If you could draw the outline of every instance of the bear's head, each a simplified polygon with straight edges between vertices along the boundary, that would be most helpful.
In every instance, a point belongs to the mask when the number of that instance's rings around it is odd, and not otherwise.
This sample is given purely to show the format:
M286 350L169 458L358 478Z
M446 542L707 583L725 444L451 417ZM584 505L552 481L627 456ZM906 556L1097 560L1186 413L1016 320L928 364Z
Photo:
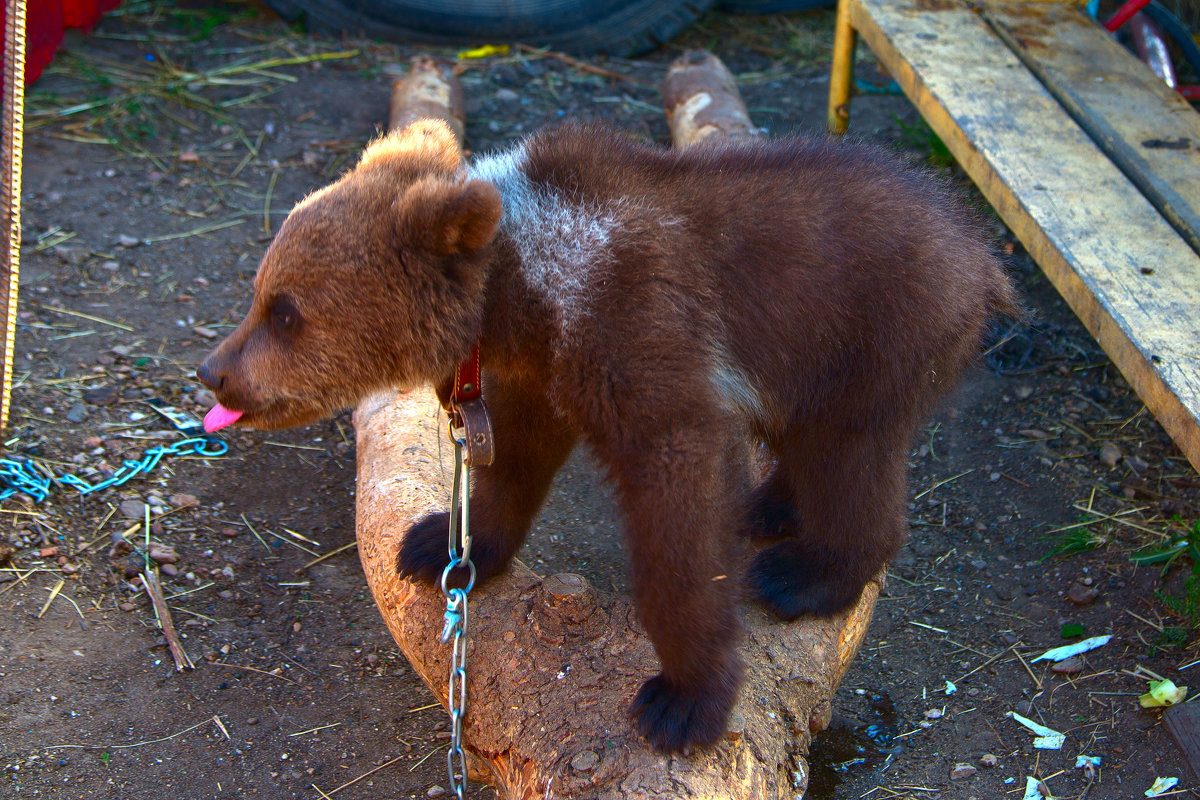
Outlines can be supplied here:
M279 428L305 424L355 404L368 394L390 386L407 387L443 380L465 356L480 329L491 244L502 213L499 193L489 182L467 179L456 140L444 122L423 119L370 145L353 171L300 202L287 217L263 259L254 282L254 298L246 317L197 369L197 377L215 393L219 404L205 420L210 431L235 422L258 428Z

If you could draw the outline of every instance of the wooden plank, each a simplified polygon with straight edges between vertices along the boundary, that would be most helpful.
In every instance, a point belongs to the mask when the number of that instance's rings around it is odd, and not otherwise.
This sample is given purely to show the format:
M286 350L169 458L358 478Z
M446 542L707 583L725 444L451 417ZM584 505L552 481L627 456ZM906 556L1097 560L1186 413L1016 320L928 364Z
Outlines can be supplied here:
M1193 780L1200 778L1200 705L1189 703L1169 707L1164 714L1163 718L1171 735L1184 755L1193 774Z
M1200 259L1070 118L975 12L952 0L849 0L853 25L1028 250L1195 467L1200 464Z
M1078 8L1056 5L998 2L988 4L983 16L1022 61L1110 159L1118 166L1194 249L1200 254L1200 115L1178 94Z

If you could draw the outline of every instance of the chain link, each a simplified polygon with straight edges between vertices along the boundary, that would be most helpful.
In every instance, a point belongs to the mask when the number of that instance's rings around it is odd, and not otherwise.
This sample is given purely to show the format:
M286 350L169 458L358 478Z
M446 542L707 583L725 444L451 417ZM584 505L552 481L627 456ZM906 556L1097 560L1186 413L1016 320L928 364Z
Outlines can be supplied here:
M463 453L464 441L452 431L451 436L455 446L455 467L452 491L448 543L449 561L441 576L440 586L446 601L445 622L441 637L442 643L451 642L451 657L448 687L448 703L451 726L451 738L447 753L447 767L451 792L460 800L464 800L467 776L465 752L462 746L462 726L467 707L467 671L468 595L476 581L476 569L470 558L471 540L469 529L469 468L464 463ZM449 575L458 567L465 567L468 572L467 586L461 588L448 588Z
M228 450L228 446L223 440L201 437L193 437L164 446L157 446L147 449L140 460L125 460L123 466L110 477L94 484L70 473L55 476L44 466L31 460L0 459L0 486L7 487L0 490L0 501L20 492L30 495L37 503L46 498L55 484L71 486L84 496L114 486L122 485L138 475L151 471L166 455L195 455L206 458L224 455Z

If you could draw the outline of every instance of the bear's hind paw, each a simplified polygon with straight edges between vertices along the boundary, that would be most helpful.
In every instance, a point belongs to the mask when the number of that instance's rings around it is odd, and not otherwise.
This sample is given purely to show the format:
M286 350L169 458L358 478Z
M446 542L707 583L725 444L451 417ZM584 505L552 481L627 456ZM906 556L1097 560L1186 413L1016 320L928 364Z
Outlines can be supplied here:
M763 605L783 621L792 621L805 614L828 616L846 608L858 599L865 583L846 574L847 570L831 567L825 570L815 559L791 556L790 542L764 551L754 558L748 577L752 591Z
M740 533L747 538L759 540L777 539L795 537L800 532L800 521L797 511L790 502L771 493L759 492L751 498L745 520Z

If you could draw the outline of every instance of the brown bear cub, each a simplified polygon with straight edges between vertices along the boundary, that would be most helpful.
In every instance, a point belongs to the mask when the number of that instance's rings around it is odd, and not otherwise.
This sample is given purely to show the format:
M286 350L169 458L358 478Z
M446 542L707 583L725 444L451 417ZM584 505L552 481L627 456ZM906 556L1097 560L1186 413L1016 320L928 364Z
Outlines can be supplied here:
M447 127L426 120L371 144L354 171L297 204L263 258L249 315L197 370L219 400L207 424L275 428L309 423L387 387L444 386L478 339L482 351L484 397L494 421L495 462L472 472L473 559L481 581L504 570L518 550L555 474L579 439L588 443L614 483L623 518L635 602L663 669L643 685L631 707L641 733L661 751L678 751L719 741L739 684L737 581L718 578L736 569L736 535L776 539L749 566L753 594L782 619L834 613L850 605L905 538L906 451L932 405L976 357L990 316L1015 310L1013 289L977 227L946 185L877 148L829 140L754 140L676 151L647 146L604 129L571 126L533 136L506 152L465 165ZM400 573L432 584L446 565L446 513L415 523L397 555ZM747 438L765 442L776 464L763 485L748 490Z

